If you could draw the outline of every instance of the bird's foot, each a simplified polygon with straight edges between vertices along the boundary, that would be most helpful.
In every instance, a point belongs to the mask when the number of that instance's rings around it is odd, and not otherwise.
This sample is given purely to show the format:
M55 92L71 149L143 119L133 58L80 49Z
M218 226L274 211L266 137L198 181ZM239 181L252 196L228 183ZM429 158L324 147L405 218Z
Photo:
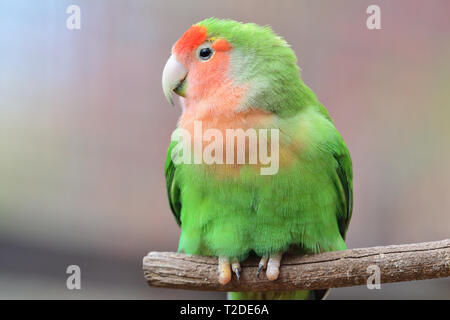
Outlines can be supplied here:
M232 260L231 263L229 258L223 256L219 257L218 268L219 278L219 282L221 285L225 285L231 281L233 272L236 276L239 283L240 277L241 267L239 262L235 259ZM268 280L273 281L278 279L280 265L283 254L282 252L272 254L268 255L262 257L259 263L257 271L258 278L262 269L266 270L266 275Z
M232 276L232 272L235 273L237 278L238 282L240 281L240 274L241 268L240 264L237 260L233 260L230 266L230 260L226 257L219 257L218 271L219 275L219 282L221 285L225 285L231 281Z
M279 269L283 253L279 252L280 253L272 254L269 256L263 256L260 261L258 266L257 273L258 278L261 271L261 270L266 269L266 275L268 280L273 281L277 279L279 275Z

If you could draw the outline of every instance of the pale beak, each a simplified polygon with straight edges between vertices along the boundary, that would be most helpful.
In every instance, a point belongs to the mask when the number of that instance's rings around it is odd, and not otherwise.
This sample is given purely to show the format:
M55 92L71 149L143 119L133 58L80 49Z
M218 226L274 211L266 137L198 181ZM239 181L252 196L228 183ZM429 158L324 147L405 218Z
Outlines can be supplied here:
M181 63L177 61L176 57L172 54L168 60L164 68L162 76L162 85L164 94L167 100L173 105L172 92L174 92L181 96L185 96L186 87L185 80L187 75L187 71Z

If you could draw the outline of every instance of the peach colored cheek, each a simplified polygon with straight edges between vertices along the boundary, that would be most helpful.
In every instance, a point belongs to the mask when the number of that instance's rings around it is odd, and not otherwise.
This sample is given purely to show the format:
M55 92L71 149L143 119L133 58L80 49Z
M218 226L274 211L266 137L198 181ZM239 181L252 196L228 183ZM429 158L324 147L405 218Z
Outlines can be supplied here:
M214 75L218 77L224 76L226 71L228 67L228 54L224 52L215 52L213 57L208 61L201 61L197 59L193 64L199 76L200 75Z

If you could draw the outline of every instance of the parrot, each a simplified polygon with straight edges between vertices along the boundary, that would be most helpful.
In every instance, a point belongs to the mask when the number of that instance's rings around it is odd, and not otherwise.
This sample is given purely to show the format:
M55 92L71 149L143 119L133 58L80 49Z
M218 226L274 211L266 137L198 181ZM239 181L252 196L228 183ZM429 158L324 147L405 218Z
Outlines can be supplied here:
M218 257L218 286L226 286L235 275L239 282L242 272L240 263L250 256L256 256L259 262L257 269L258 278L265 275L270 282L279 278L282 256L287 253L309 254L346 249L345 239L352 213L353 201L353 174L351 157L343 138L337 130L326 108L321 104L313 91L303 82L295 53L283 38L275 33L271 27L212 17L192 25L174 44L162 75L163 94L173 106L173 94L179 95L182 111L174 132L181 130L191 134L181 139L171 139L164 167L167 194L171 211L181 230L178 251L193 255ZM197 142L202 146L207 139L194 133L196 122L201 122L203 129L213 129L224 136L227 130L255 130L263 141L264 136L257 130L277 130L279 136L273 135L265 140L269 146L278 138L278 171L273 174L261 174L262 163L216 161L212 163L175 161L174 156L181 146L194 154L202 151L191 146ZM229 299L288 300L323 299L328 290L299 290L295 291L228 292ZM248 158L259 151L245 143L245 154Z

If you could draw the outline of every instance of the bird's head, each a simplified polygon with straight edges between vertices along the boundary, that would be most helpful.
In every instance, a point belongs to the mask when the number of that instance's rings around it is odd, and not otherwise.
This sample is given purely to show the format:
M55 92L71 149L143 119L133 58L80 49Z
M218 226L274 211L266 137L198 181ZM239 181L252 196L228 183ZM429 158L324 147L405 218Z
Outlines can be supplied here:
M207 101L210 108L232 97L235 105L233 110L241 110L249 108L256 108L276 113L286 109L295 108L296 100L301 98L303 85L300 77L295 54L283 39L275 34L270 27L262 27L252 23L245 24L230 20L222 20L211 18L202 21L190 27L173 46L171 56L167 62L163 72L162 83L164 94L172 105L172 92L184 98L187 104L196 104Z

